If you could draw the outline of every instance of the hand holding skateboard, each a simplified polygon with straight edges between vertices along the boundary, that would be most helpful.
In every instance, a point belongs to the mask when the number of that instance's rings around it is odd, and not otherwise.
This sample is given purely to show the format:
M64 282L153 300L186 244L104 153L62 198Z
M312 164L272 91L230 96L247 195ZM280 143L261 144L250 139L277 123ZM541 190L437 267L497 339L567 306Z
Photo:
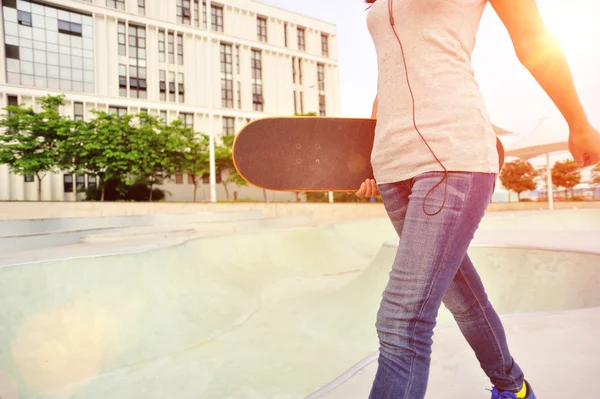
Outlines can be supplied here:
M573 128L570 130L569 143L569 149L574 158L574 161L581 167L587 167L597 165L600 161L600 133L589 124L582 128Z
M380 193L377 184L374 179L366 179L361 185L359 189L355 194L356 196L360 198L367 197L375 197L380 195Z

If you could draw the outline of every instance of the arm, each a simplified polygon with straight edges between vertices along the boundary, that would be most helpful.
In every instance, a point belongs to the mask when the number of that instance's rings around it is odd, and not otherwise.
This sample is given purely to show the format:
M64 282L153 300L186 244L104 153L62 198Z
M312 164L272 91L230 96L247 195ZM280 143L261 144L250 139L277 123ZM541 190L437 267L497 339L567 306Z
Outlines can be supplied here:
M380 193L378 187L375 181L376 180L368 179L364 182L363 182L358 190L358 191L354 194L360 198L367 197L375 197L381 194ZM376 119L378 107L378 94L376 96L373 103L372 110L371 119Z
M372 112L371 117L372 119L376 119L378 108L378 94L377 94L374 100L372 108Z
M517 57L522 64L533 76L560 111L573 132L589 126L588 120L576 91L572 75L565 56L558 42L545 25L534 0L489 0L491 4L506 28L511 38Z

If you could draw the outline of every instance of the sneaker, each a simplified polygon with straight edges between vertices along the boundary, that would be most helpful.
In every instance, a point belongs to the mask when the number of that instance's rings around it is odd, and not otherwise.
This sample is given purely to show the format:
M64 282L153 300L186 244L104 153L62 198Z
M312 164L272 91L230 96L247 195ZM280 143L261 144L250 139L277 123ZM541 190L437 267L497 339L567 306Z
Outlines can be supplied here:
M491 399L517 399L517 397L515 393L509 392L499 392L494 386L492 390L492 395ZM528 396L524 399L536 399L536 397L532 389L530 384L526 381L525 382L525 383L527 387Z

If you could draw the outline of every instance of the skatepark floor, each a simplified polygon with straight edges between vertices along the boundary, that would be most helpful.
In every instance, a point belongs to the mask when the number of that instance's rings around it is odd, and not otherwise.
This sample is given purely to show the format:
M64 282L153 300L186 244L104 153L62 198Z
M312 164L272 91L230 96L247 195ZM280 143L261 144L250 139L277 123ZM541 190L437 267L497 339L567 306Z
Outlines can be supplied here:
M140 226L133 230L114 226L108 231L84 234L48 232L49 237L31 236L37 245L20 236L6 234L0 261L0 398L5 399L103 398L302 399L366 399L376 367L377 341L374 327L375 315L396 250L397 238L388 220L369 220L314 226L307 219L263 220L255 214L224 218L197 220L191 225L179 221L168 228ZM600 348L596 334L600 327L600 211L571 211L489 215L485 218L469 252L482 277L490 297L505 323L514 358L521 364L540 398L574 397L595 399L594 380L600 373ZM449 314L441 308L435 335L428 398L489 398L489 384Z

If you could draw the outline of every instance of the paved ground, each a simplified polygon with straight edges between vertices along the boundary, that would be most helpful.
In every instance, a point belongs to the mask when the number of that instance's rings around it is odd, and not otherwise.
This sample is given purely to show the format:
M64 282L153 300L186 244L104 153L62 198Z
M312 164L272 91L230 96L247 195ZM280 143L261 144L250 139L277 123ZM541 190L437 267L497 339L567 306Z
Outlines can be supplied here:
M395 252L395 234L387 220L369 220L317 227L285 228L273 221L269 229L248 228L233 235L231 231L202 233L201 229L168 231L135 239L132 234L108 234L84 243L22 253L0 266L0 395L1 399L108 398L247 399L366 398L373 371L372 360L377 347L373 321ZM523 363L541 395L557 399L567 380L581 384L581 398L596 399L591 383L600 372L597 368L598 345L593 336L599 326L600 288L599 211L573 213L533 214L487 218L470 251L496 307L506 318L516 357ZM445 309L441 311L436 336L430 398L488 397L487 384ZM344 382L333 391L314 392L334 381ZM353 367L359 372L348 378L344 374ZM564 377L564 370L573 370L573 376Z

